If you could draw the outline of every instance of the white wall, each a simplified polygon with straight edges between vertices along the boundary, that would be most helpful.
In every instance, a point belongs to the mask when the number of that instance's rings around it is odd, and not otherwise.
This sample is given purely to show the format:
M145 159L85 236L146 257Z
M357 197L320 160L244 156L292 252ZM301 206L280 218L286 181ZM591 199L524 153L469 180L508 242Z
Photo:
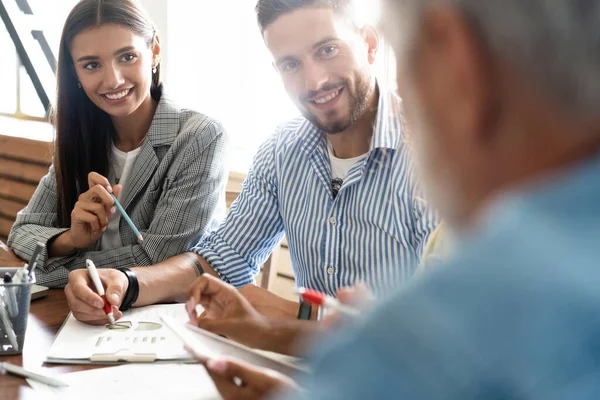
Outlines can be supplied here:
M168 84L169 68L169 52L170 48L169 43L169 37L168 14L167 0L140 0L141 5L151 18L154 23L158 33L161 45L161 56L162 60L161 65L161 75L165 84Z

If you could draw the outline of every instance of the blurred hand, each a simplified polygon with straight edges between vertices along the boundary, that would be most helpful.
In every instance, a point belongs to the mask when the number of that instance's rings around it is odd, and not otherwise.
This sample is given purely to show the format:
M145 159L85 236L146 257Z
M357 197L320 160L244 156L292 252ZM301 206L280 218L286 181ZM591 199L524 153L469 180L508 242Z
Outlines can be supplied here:
M226 337L251 347L262 347L264 338L262 334L268 327L268 321L256 311L247 299L243 296L232 286L212 276L204 274L193 283L188 293L188 300L186 304L186 309L192 323L201 328ZM198 316L195 309L199 303L204 309L204 313Z
M82 249L86 248L99 239L106 230L108 225L109 217L115 213L114 201L110 194L113 193L118 196L122 187L119 184L112 188L107 178L95 172L91 172L88 176L88 183L89 189L80 195L71 214L71 226L68 234L71 245L76 249Z
M264 316L275 319L297 319L299 308L299 303L297 302L286 300L267 290L253 284L249 284L240 288L239 291L250 303L255 310Z
M272 370L252 366L243 362L230 360L209 360L205 366L207 371L224 400L234 400L262 399L266 398L276 391L297 389L295 382L290 378Z
M336 297L340 303L348 305L362 310L366 310L374 303L375 299L366 285L362 283L359 283L351 287L341 288L336 293ZM328 311L326 310L323 322L326 329L331 329L338 326L343 319L343 317L334 310Z
M80 269L69 272L69 281L65 288L68 305L74 316L78 320L87 323L97 325L107 324L108 320L103 310L103 300L98 294L86 269ZM113 269L98 269L98 273L105 289L107 301L111 304L114 315L117 320L121 318L123 314L118 310L128 288L129 283L127 277L121 271Z

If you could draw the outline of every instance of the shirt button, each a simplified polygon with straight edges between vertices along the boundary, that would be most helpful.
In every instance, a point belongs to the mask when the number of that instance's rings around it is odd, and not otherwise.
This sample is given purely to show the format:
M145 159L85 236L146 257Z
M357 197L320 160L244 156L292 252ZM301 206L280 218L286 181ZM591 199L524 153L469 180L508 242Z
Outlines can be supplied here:
M336 219L335 217L331 217L330 216L329 221L332 225L335 225L336 223Z
M329 275L333 275L334 271L334 267L333 266L329 266L327 270L327 272Z

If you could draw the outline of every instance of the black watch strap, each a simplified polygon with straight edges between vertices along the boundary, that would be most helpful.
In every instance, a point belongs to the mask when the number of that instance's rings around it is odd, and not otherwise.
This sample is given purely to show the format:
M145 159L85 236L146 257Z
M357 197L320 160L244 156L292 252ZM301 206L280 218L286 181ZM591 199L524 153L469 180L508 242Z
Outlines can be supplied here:
M137 300L139 295L139 283L136 275L131 269L127 268L120 268L119 270L125 274L129 282L128 287L123 300L120 307L119 306L120 311L125 311L129 309Z
M195 255L194 255L190 253L184 253L184 254L194 265L196 269L196 273L198 277L204 274L204 270L201 263L200 262Z
M311 318L312 309L312 305L306 302L301 302L300 305L298 314L297 319L302 320L310 320Z

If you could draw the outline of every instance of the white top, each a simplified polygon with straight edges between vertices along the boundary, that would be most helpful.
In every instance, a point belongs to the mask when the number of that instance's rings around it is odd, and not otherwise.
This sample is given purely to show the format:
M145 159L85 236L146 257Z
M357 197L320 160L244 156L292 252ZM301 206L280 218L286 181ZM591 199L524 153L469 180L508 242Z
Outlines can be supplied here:
M124 152L115 147L113 142L111 153L108 179L111 184L121 184L124 189L126 185L130 174L133 168L136 159L141 149L141 146L129 152ZM110 217L108 226L101 239L101 250L105 250L122 247L122 243L119 231L119 227L121 216L118 211Z
M346 159L342 159L338 158L334 155L333 148L330 142L328 140L328 151L330 160L331 168L331 186L335 196L341 187L348 174L352 167L366 158L368 153L352 158Z

